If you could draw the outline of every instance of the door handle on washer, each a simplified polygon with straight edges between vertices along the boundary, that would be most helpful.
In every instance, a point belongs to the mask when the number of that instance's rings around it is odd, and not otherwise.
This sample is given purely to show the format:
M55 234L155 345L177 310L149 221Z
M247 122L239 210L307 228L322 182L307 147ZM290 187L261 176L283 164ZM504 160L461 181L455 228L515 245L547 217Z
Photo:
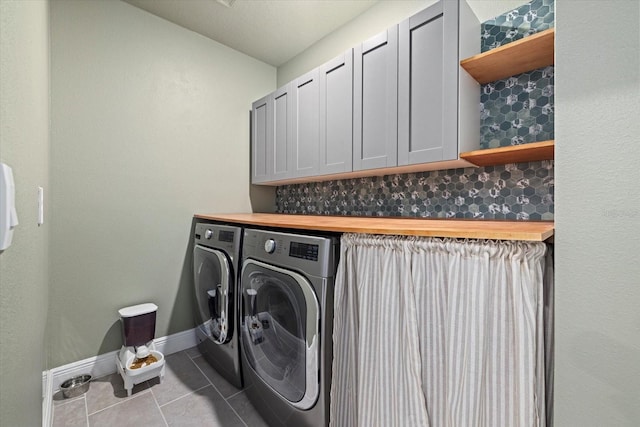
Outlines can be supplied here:
M247 289L245 293L249 296L250 316L255 317L257 316L257 309L256 305L257 291L254 289Z
M215 288L207 291L207 294L209 298L209 305L210 315L212 319L216 319L220 316L217 311L218 303L218 297L220 292L221 284L218 284Z

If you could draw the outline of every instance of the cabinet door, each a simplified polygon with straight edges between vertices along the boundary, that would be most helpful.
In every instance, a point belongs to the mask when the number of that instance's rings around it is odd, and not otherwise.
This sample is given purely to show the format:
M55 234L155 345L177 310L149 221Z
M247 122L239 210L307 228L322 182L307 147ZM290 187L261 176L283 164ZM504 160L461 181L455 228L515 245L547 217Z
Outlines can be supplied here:
M271 173L270 166L272 163L273 129L272 106L272 95L268 95L256 101L252 104L251 127L251 181L253 184L262 183L269 180Z
M318 69L316 69L295 80L293 87L293 114L292 121L294 129L294 136L292 145L293 155L293 177L304 177L318 175L319 116L319 86Z
M397 110L398 104L397 93L398 26L394 26L375 37L359 45L354 48L354 138L353 171L368 169L397 166Z
M458 13L458 2L440 1L401 23L399 31L399 102L398 145L398 165L403 165L457 159L458 155L457 114L458 90L458 35L457 31Z
M272 172L269 177L268 181L287 179L293 177L293 139L294 135L293 126L293 84L290 83L274 92L272 100L273 120L273 141L271 145L271 154L269 167Z
M320 92L320 108L319 175L349 172L353 170L352 160L353 148L353 49L330 61L321 66L319 74Z

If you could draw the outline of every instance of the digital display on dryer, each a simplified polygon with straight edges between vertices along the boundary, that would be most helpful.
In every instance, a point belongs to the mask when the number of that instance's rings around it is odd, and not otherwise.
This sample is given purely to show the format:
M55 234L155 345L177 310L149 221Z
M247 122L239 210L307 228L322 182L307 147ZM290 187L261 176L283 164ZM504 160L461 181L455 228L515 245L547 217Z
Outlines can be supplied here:
M305 259L307 260L318 261L318 255L319 245L314 245L308 244L295 242L291 242L289 246L289 256L296 258Z
M220 230L218 240L222 242L233 242L234 238L234 231L230 231Z

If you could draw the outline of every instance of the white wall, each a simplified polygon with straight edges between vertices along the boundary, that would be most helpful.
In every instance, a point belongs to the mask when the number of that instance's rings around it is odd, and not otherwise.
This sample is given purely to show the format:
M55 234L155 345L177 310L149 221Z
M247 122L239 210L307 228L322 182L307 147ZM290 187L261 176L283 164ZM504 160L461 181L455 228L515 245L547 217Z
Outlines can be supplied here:
M382 0L351 21L319 41L289 61L278 68L278 83L279 87L333 58L341 53L374 36L391 26L399 23L410 16L436 2L436 0ZM468 0L469 4L478 18L482 22L524 4L526 0Z
M16 207L20 223L14 233L12 246L0 253L0 426L38 426L42 420L42 371L46 369L47 349L45 335L48 301L47 252L49 221L48 215L43 226L37 226L37 186L43 186L47 195L49 190L49 168L48 164L49 140L49 32L47 1L16 1L0 0L0 160L13 168L16 188Z
M119 348L122 341L117 309L142 302L155 302L159 307L155 336L163 336L192 328L190 229L194 212L251 212L249 176L249 111L252 101L275 88L276 69L120 1L52 1L52 125L51 174L53 215L50 253L51 299L49 322L52 368Z
M637 426L640 419L640 216L640 59L640 3L636 0L619 1L556 1L556 8L556 139L556 239L556 365L555 410L557 426Z

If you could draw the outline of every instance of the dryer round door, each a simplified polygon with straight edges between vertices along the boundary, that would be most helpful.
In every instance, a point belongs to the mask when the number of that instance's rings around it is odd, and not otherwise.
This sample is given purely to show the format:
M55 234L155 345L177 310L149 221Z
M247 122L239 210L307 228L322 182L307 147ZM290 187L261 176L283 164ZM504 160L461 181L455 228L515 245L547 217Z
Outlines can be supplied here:
M243 263L241 282L242 290L242 310L241 323L243 352L253 371L271 388L294 406L301 409L309 409L315 404L319 393L319 377L320 337L319 332L320 309L317 297L310 282L300 274L255 260L249 259Z
M233 276L227 256L221 251L196 245L194 249L194 279L199 322L206 333L215 343L224 344L230 340L233 333Z

